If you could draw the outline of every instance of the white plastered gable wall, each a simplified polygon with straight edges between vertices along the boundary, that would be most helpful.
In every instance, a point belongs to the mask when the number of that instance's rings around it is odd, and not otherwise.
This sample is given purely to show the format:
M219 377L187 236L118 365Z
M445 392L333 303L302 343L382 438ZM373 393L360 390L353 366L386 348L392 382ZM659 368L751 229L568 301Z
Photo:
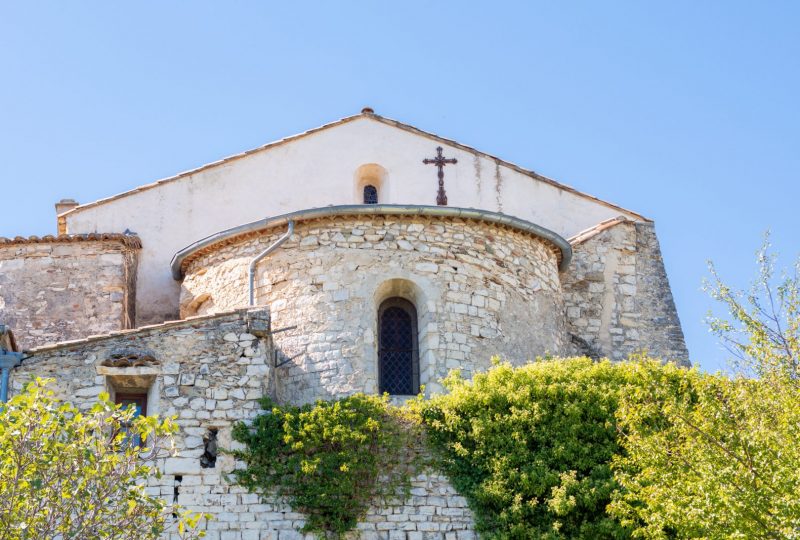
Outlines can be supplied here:
M459 163L445 167L445 186L450 206L498 211L536 223L566 237L621 214L638 221L641 216L536 178L484 154L368 114L352 117L326 127L141 188L96 203L80 206L64 215L68 233L135 231L144 244L139 259L136 312L137 326L177 318L179 287L170 274L170 260L176 251L206 236L245 223L306 208L358 203L357 172L364 164L377 164L387 172L380 190L380 203L435 205L437 188L436 167L422 163L422 158L433 157L440 144L446 158L456 158Z

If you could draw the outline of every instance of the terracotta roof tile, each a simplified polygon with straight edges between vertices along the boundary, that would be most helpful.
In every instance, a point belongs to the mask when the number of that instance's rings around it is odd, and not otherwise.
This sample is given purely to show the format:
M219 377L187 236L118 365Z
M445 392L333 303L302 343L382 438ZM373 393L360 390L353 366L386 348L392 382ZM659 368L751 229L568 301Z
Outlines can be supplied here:
M99 241L108 241L119 242L128 247L134 249L140 249L142 246L140 238L136 235L117 233L90 233L86 234L67 234L36 236L35 235L26 237L21 236L17 236L13 238L4 237L0 237L0 247L7 245L45 243L65 243Z

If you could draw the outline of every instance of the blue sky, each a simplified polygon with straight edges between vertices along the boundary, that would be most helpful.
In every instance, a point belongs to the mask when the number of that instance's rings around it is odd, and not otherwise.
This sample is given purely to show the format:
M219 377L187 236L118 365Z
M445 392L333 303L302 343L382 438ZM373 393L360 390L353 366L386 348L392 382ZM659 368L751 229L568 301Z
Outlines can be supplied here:
M800 156L800 4L793 2L373 2L0 2L0 183L3 195L0 236L54 233L54 201L66 196L89 202L356 112L368 104L381 114L468 144L654 218L693 362L711 371L725 366L725 355L702 321L712 303L700 289L709 258L730 283L744 287L755 273L755 252L768 228L785 265L798 255Z

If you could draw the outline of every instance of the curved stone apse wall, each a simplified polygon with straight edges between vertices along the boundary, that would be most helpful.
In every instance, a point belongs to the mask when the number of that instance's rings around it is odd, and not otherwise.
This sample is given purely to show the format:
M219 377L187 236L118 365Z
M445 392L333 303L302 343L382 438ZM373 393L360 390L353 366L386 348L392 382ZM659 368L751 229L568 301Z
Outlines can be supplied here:
M306 402L362 391L377 392L377 309L386 298L399 297L412 301L417 310L419 338L419 378L428 393L441 390L438 381L454 368L460 368L466 377L489 367L494 354L518 364L547 353L560 354L566 347L566 325L558 267L561 251L551 242L522 230L474 220L446 217L369 215L332 217L297 222L293 235L283 246L258 264L256 275L256 304L270 307L278 363L285 362L277 379L279 400ZM216 243L183 259L182 267L181 317L186 317L240 307L248 303L248 266L251 260L285 232L284 225Z

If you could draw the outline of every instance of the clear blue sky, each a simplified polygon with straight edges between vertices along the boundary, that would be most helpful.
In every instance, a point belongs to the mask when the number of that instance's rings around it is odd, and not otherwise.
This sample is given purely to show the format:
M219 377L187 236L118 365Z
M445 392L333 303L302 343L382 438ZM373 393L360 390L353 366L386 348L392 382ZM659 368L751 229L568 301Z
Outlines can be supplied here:
M463 142L654 218L692 358L709 371L725 366L725 356L702 322L712 303L700 290L708 259L714 259L725 279L744 286L755 273L754 254L764 230L771 228L775 247L787 263L798 254L800 187L800 3L794 2L434 2L0 2L0 182L3 199L0 236L54 233L54 201L67 196L86 203L359 111L366 104L378 113Z

